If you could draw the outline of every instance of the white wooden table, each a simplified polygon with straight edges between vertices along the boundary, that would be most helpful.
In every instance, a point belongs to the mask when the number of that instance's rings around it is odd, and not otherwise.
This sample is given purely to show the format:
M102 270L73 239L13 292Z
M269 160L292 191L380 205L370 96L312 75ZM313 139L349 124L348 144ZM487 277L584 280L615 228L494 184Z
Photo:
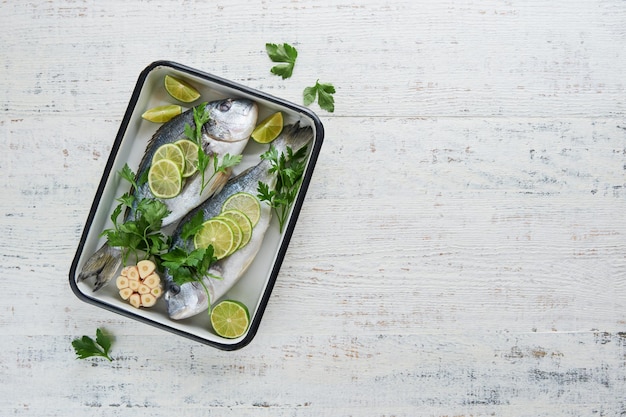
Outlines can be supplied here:
M227 1L8 1L0 2L0 170L3 177L0 204L0 272L4 288L0 309L0 416L419 416L625 416L626 410L626 2L619 0L493 1ZM167 58L301 104L302 89L318 80L336 85L336 111L331 114L313 106L326 128L325 141L297 228L259 331L251 345L232 353L217 350L82 303L69 289L68 272L97 185L139 72L149 63ZM93 335L100 325L114 334L113 361L76 360L70 341L84 334ZM263 50L266 42L290 42L300 51L293 77L284 81L268 72L272 64Z

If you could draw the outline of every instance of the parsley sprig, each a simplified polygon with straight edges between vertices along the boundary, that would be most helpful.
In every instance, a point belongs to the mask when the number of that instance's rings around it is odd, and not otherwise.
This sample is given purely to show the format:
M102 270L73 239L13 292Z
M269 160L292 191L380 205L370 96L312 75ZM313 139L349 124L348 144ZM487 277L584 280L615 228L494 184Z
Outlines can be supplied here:
M103 231L100 236L106 236L109 246L122 247L122 255L123 263L126 264L129 255L133 254L139 260L140 252L144 254L143 260L158 255L167 249L169 245L168 239L161 231L162 221L170 212L166 205L159 200L151 198L143 198L139 199L129 191L117 199L119 203L113 211L110 217L114 227ZM145 181L145 177L140 178L137 183L133 172L126 163L119 173L121 177L131 183L134 189L138 189ZM133 216L125 221L119 222L119 216L126 209L133 209Z
M217 259L214 255L213 248L210 244L207 248L199 248L189 251L178 246L161 256L161 265L168 269L174 283L180 286L189 282L197 282L201 284L207 294L207 298L210 302L210 297L208 289L203 281L203 277L207 275L208 271L211 266ZM189 221L182 226L180 238L184 240L190 239L199 231L202 226L204 221L202 211L198 211L198 213ZM217 280L222 278L214 275L208 275Z
M319 107L330 112L334 112L334 99L333 95L336 91L334 85L326 83L319 83L318 79L314 86L306 87L303 92L303 102L305 106L308 106L314 102L317 95Z
M266 43L266 51L268 55L273 62L278 62L279 64L272 67L270 71L274 74L282 77L283 79L290 78L293 72L296 60L298 54L296 48L286 43L279 45L271 43Z
M258 198L262 201L268 202L276 214L279 221L280 231L282 232L285 223L290 209L294 202L301 184L306 163L305 158L307 151L306 145L294 153L291 147L286 147L286 153L279 153L275 147L270 145L270 149L261 155L262 159L270 161L269 173L276 173L277 177L276 188L272 191L266 183L259 181L258 186Z
M77 359L85 359L91 357L103 357L110 361L113 361L109 354L112 343L112 339L99 328L96 331L96 338L95 342L91 337L85 335L81 338L73 339L72 345L77 355Z
M207 154L204 150L202 142L202 126L209 121L210 115L206 108L206 102L193 108L193 116L195 128L192 128L189 124L185 124L184 131L186 137L198 146L198 157L197 168L201 175L201 182L200 195L204 190L214 176L220 172L224 173L228 169L238 164L242 160L242 155L235 155L225 154L220 162L217 154ZM204 173L211 163L213 164L213 173L207 180Z

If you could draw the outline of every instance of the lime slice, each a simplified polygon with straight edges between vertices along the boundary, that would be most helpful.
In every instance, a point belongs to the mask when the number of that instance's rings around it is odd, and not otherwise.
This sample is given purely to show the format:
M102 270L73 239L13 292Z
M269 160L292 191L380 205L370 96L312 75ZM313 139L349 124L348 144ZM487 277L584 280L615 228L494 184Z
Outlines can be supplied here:
M242 232L242 240L240 244L238 249L242 248L250 241L253 227L252 223L248 217L244 213L239 210L234 209L230 209L220 213L219 217L224 218L229 218L236 222Z
M232 339L242 336L248 328L250 323L250 317L248 309L243 303L232 300L224 300L215 305L212 310L210 315L211 323L215 332L222 337Z
M184 156L185 163L182 175L184 179L194 174L197 170L198 160L198 152L199 148L198 145L191 141L186 139L182 139L174 143L181 149Z
M216 218L212 218L203 223L202 228L194 235L194 242L195 248L205 248L210 245L213 246L214 255L218 260L223 258L229 254L235 243L234 234L232 229L228 223L222 220Z
M281 132L283 128L283 117L281 112L276 112L265 119L258 124L252 132L251 136L256 142L264 144L269 143L278 137Z
M159 147L154 154L152 160L153 165L159 161L166 159L171 161L175 163L181 173L184 172L185 162L185 156L181 148L175 144L171 143L167 143Z
M169 75L165 76L164 84L166 91L175 99L182 102L187 103L193 102L199 98L200 94L195 88L185 81L176 78Z
M177 196L182 191L182 176L178 165L169 159L163 159L150 166L148 176L148 184L155 197L167 199Z
M142 118L151 122L159 123L163 123L169 121L174 117L181 114L182 110L181 106L177 105L164 105L152 108L148 110L142 114Z
M240 246L242 241L243 235L242 231L239 225L235 221L230 218L226 217L220 215L215 218L226 222L230 226L233 233L233 245L229 253L224 256L228 256L235 252Z
M260 216L260 203L258 199L251 194L244 192L239 192L229 197L224 203L222 207L222 212L233 209L238 210L245 214L249 218L252 223L253 227L258 223Z

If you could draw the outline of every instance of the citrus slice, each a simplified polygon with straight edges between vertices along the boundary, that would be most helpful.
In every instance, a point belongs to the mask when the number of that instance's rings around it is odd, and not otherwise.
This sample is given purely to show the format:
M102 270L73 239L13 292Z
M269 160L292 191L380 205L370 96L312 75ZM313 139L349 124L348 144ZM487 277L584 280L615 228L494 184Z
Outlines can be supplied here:
M220 215L215 218L225 221L230 226L233 233L233 245L230 251L226 256L228 256L235 252L240 246L242 241L243 235L242 231L240 227L232 218L226 217Z
M239 210L234 209L230 209L220 213L220 217L230 218L237 223L240 228L242 232L242 240L239 246L239 249L244 247L251 240L253 226L251 220L244 213Z
M194 174L197 170L198 160L198 152L199 148L197 144L187 139L182 139L174 143L181 149L184 156L185 163L182 175L184 179Z
M172 198L178 195L182 189L182 176L178 165L169 159L162 159L151 166L148 175L148 184L155 197L167 199L168 198Z
M175 163L181 173L184 172L185 164L185 155L180 147L173 143L166 143L168 144L161 145L155 152L152 159L152 164L154 164L161 160L167 159Z
M227 222L216 218L213 218L206 221L194 236L194 242L195 248L205 248L210 245L213 246L214 255L218 260L223 258L228 255L233 247L235 242L233 230Z
M278 137L281 132L283 128L283 117L281 112L276 112L265 119L258 124L255 128L251 134L251 136L256 142L264 144L269 143Z
M210 315L211 323L215 332L222 337L232 339L242 336L248 329L250 322L250 317L248 309L243 303L232 300L224 300L215 305L212 310Z
M187 82L169 75L165 76L164 84L166 91L175 99L184 103L188 103L192 102L196 100L200 97L200 93L192 86Z
M260 202L255 196L246 192L239 192L227 198L222 207L222 212L233 209L239 210L249 218L253 226L254 227L258 222L260 218Z
M164 105L151 108L142 114L142 118L151 122L159 123L163 123L169 121L174 117L181 114L182 110L181 106L177 105Z

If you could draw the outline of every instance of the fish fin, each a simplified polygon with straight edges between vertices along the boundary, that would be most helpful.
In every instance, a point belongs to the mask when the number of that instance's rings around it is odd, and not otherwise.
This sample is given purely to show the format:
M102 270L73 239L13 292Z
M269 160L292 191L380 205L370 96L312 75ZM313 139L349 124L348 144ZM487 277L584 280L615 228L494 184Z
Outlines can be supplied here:
M274 142L274 146L278 151L283 152L285 151L287 146L291 147L294 152L303 147L313 139L313 131L312 127L307 125L303 126L300 126L300 120L295 123L284 127L279 137Z
M221 191L228 181L231 175L232 170L233 169L229 168L224 171L221 171L215 174L208 186L204 189L201 197L201 201L205 201L209 198L217 194Z
M81 281L95 276L95 281L93 291L97 291L110 281L114 277L122 263L121 251L119 249L111 247L106 242L102 247L95 252L86 262L78 276L76 281Z

